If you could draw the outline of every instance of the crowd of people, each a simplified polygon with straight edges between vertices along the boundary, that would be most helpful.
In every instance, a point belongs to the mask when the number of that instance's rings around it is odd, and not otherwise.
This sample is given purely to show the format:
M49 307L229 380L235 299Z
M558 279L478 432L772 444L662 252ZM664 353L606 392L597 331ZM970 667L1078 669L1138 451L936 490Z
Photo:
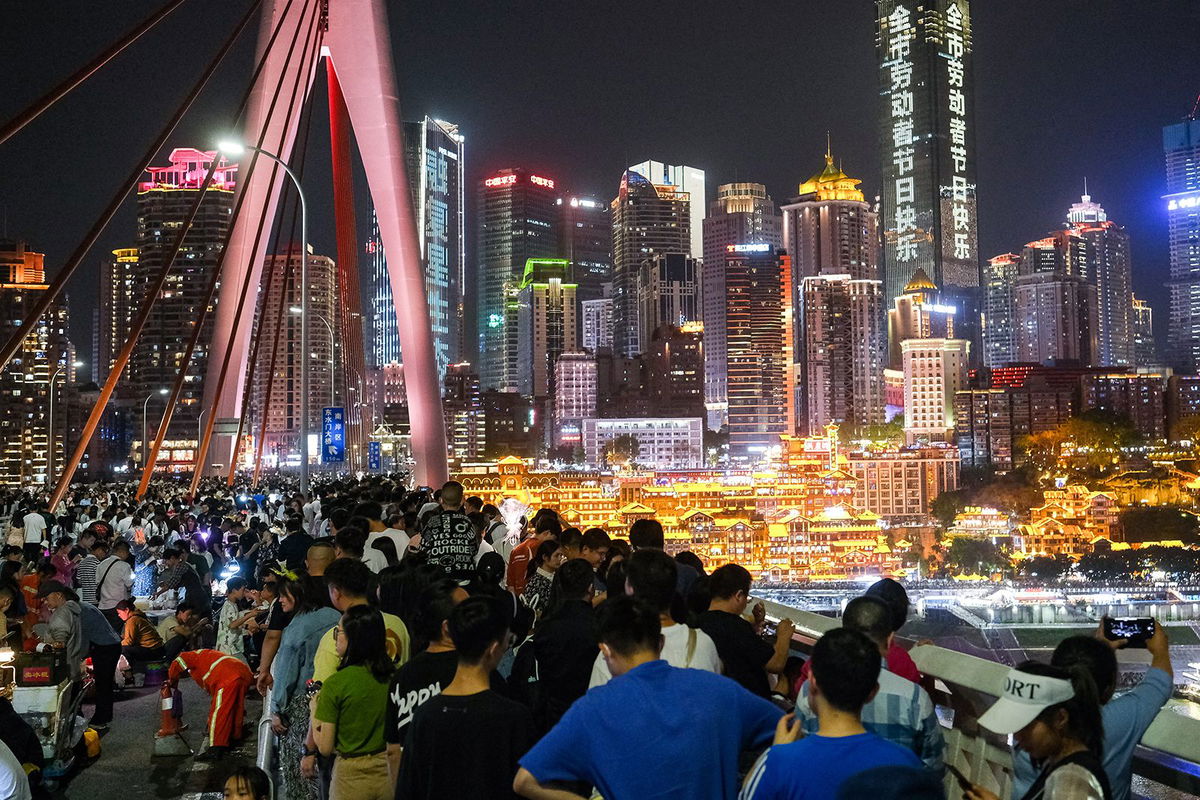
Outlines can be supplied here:
M11 519L0 574L0 602L10 646L27 651L44 644L63 654L74 677L89 657L96 693L90 725L102 732L113 720L113 693L125 675L159 664L171 685L190 677L211 698L202 759L226 760L246 732L245 703L253 692L263 696L278 743L277 797L289 800L403 798L744 798L944 798L945 743L926 680L896 636L909 617L903 586L885 578L845 605L840 627L819 638L806 661L792 652L792 622L768 623L762 603L751 600L752 575L736 563L711 570L691 553L666 554L663 527L654 519L639 519L620 540L597 528L579 531L549 507L507 523L499 511L451 481L436 491L413 491L382 475L322 483L308 497L287 489L238 492L205 483L195 498L164 481L138 501L119 488L80 489L52 512L39 498L14 493L0 499L0 516ZM1029 662L1013 669L979 725L1015 740L1015 800L1127 800L1134 747L1170 694L1172 677L1165 631L1160 625L1147 645L1154 661L1138 687L1117 697L1116 641L1076 636L1062 641L1048 664ZM37 766L26 730L10 720L0 699L0 774L11 764ZM224 796L265 798L271 785L257 770L237 764ZM960 777L962 797L989 800L996 795Z

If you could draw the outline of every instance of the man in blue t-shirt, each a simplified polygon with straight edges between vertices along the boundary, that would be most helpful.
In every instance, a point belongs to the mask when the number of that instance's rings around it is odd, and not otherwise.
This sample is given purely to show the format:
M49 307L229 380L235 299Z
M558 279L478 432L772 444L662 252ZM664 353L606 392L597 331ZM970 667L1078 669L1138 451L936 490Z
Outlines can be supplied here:
M1051 657L1051 665L1065 669L1081 664L1091 673L1100 692L1102 721L1104 734L1102 763L1109 782L1113 800L1130 800L1133 751L1150 725L1172 694L1174 677L1164 625L1156 624L1154 634L1145 643L1152 660L1141 681L1130 690L1114 698L1118 675L1118 663L1114 652L1127 644L1126 640L1109 640L1104 637L1102 625L1095 636L1071 636L1059 643ZM1014 770L1013 799L1020 800L1031 786L1039 772L1026 752L1014 746L1013 759Z
M812 670L808 683L808 698L820 721L816 733L800 738L801 724L790 714L779 723L774 746L761 756L744 781L740 800L835 800L842 783L854 775L876 767L889 766L922 767L922 763L913 752L867 731L861 721L862 708L877 691L881 660L878 647L862 633L844 628L829 631L815 645L811 660Z
M769 744L781 710L727 678L702 670L677 668L660 659L662 637L658 611L628 595L611 597L598 610L599 648L614 678L578 699L557 725L521 759L513 790L527 798L571 796L545 786L550 782L576 782L596 787L606 800L677 797L692 800L732 800L737 794L738 756L743 750Z

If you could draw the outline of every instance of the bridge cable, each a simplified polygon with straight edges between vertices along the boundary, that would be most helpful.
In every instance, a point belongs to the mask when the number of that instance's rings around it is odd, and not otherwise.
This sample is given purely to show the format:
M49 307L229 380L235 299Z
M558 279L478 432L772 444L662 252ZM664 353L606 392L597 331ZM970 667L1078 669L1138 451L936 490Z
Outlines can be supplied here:
M155 435L154 441L147 454L135 498L140 500L148 488L164 438L168 434L170 424L179 401L191 362L212 306L224 267L225 256L235 227L231 224L224 236L217 263L214 267L202 302L199 306L199 314L180 362L178 372ZM294 0L288 0L264 48L235 115L234 128L239 124L247 108L250 95L273 48ZM247 195L241 191L236 199L232 212L232 218L236 220ZM255 154L242 181L248 181L257 166L257 154ZM293 34L292 48L299 36L300 26ZM282 177L276 169L272 175L272 183ZM142 447L146 453L147 444L143 442Z
M5 142L106 65L110 61L178 8L186 0L170 0L165 5L128 32L118 41L52 89L0 128L0 145Z

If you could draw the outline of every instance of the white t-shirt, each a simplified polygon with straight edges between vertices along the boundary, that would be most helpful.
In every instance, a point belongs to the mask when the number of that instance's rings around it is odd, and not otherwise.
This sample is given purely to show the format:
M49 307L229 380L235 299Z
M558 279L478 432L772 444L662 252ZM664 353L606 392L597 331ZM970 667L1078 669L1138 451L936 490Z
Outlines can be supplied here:
M23 519L23 525L25 542L35 544L40 543L45 539L46 525L45 519L39 512L33 511L25 515Z
M23 768L12 751L4 742L0 741L0 797L7 798L11 800L32 800L32 794L28 779Z
M719 674L723 671L714 642L708 635L699 629L692 629L685 625L677 624L662 629L664 641L661 657L671 665L677 667L698 669ZM601 653L598 653L592 670L588 689L605 684L613 678ZM696 635L690 659L688 657L690 631Z
M480 562L484 554L490 552L495 552L495 548L485 540L481 540L474 561L477 567Z
M134 572L127 562L120 559L114 555L107 558L98 564L96 570L96 579L103 582L97 584L98 607L103 610L114 608L118 602L129 597L129 591L134 583Z

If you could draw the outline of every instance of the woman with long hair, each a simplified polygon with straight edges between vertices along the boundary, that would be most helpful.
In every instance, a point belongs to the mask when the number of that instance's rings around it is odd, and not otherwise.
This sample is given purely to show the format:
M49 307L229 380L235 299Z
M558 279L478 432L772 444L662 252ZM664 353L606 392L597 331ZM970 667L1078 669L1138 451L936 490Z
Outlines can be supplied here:
M529 562L524 592L521 597L526 606L539 615L549 598L552 583L555 574L565 559L561 548L555 539L547 539L538 545L535 555Z
M326 632L338 623L339 612L323 604L323 587L308 575L281 575L275 580L281 611L292 615L290 622L283 630L278 651L272 663L274 681L269 698L272 712L272 727L281 738L280 754L284 787L283 797L289 800L315 800L319 794L316 782L303 778L300 770L309 723L307 683L312 677L314 658L319 642Z
M384 735L388 685L394 666L387 652L385 623L382 613L370 605L348 608L334 630L336 649L340 659L338 670L325 681L315 702L314 719L314 740L320 753L326 756L336 753L330 793L331 800L391 800L393 793Z
M1091 674L1083 665L1075 665L1070 671L1028 660L1009 672L998 701L978 719L981 726L1001 735L1012 734L1017 744L1043 769L1022 800L1113 800L1103 763L1103 729L1098 690ZM978 786L973 786L964 793L966 800L1000 800L995 794Z

